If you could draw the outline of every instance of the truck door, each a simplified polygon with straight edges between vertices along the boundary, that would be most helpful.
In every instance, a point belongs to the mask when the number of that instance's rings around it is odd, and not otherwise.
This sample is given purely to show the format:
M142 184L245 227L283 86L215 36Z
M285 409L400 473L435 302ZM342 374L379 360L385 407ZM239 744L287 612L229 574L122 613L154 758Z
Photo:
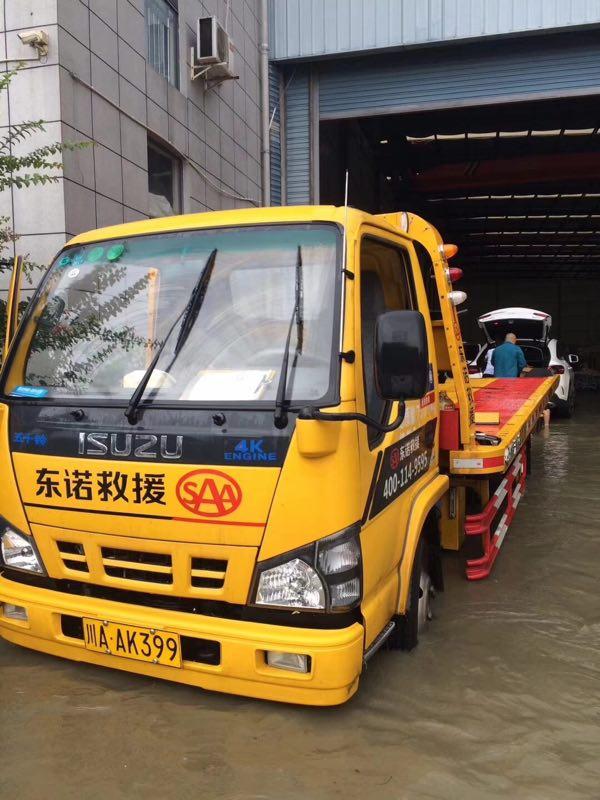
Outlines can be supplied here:
M398 429L384 434L372 426L360 425L358 434L361 470L361 484L366 502L363 520L363 546L365 550L365 603L371 602L368 595L371 590L375 620L381 612L381 620L373 623L373 629L391 617L397 598L397 566L401 557L411 500L436 464L435 439L436 425L433 370L430 369L430 390L426 398L406 402L404 420ZM359 281L356 317L361 322L357 329L356 353L360 355L357 376L357 405L365 414L383 424L388 424L398 417L400 403L388 403L378 395L375 378L374 347L376 320L381 313L393 310L418 309L427 314L424 290L420 286L421 308L418 301L411 261L412 247L375 230L365 229L359 244Z

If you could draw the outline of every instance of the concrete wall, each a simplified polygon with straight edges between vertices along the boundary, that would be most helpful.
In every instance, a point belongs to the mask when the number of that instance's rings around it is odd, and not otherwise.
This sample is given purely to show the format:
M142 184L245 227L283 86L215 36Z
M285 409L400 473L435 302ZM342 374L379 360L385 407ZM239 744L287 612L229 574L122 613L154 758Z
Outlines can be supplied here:
M189 81L190 48L194 42L197 17L215 15L225 24L226 0L179 0L180 89L174 88L146 62L145 0L0 0L0 46L8 49L10 57L32 56L32 49L19 44L17 30L42 27L50 36L50 53L45 63L30 64L16 77L10 91L9 107L0 110L0 125L20 120L42 118L47 121L46 133L33 139L30 146L56 140L93 142L93 146L64 154L64 180L52 186L13 192L11 197L0 198L2 208L13 216L15 231L21 235L15 249L44 265L69 236L91 228L144 218L148 213L147 168L147 139L149 131L182 157L183 173L182 211L190 212L250 205L232 195L260 200L259 80L258 71L259 0L231 0L228 29L236 48L235 70L239 77L205 93L203 80Z
M46 131L13 146L14 153L25 153L37 147L61 140L58 50L57 0L38 0L31 2L20 0L4 0L0 5L0 58L16 60L0 64L0 70L5 72L21 59L32 58L36 53L30 46L22 45L17 32L41 27L48 32L50 43L48 57L42 61L24 62L24 67L13 79L8 90L0 95L0 119L1 133L6 134L8 125L15 125L30 120L45 119ZM0 215L11 218L14 231L20 236L16 252L30 253L33 260L42 262L65 241L66 231L64 204L64 187L61 181L47 186L8 190L0 193ZM6 287L6 274L0 276L0 290ZM2 255L11 257L14 253L13 248L8 248Z
M203 80L189 81L189 49L195 41L196 18L215 14L225 23L225 0L179 0L180 43L180 89L174 88L146 62L144 0L58 0L60 71L63 131L65 138L94 140L95 148L65 155L65 192L67 231L72 234L89 228L142 218L148 214L147 175L147 136L150 131L209 175L203 178L189 163L183 167L183 210L187 212L249 205L227 195L260 198L259 90L258 67L258 4L253 0L238 0L232 3L228 27L236 47L236 69L240 77L205 93ZM95 89L91 90L73 78L70 71Z

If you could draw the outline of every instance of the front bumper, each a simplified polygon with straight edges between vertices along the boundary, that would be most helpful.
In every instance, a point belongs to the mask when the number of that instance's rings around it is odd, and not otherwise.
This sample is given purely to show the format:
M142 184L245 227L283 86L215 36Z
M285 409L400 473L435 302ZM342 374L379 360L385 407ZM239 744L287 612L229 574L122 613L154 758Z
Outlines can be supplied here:
M53 655L217 691L276 701L322 706L342 704L356 692L363 661L364 629L360 623L338 630L315 630L233 620L152 608L68 594L24 585L0 576L0 602L24 606L28 614L28 622L9 620L0 612L0 636L10 642ZM83 640L63 633L62 616L106 619L118 623L178 633L179 635L219 642L221 654L218 666L183 660L181 669L99 653L86 649ZM311 657L311 673L299 674L280 670L267 665L264 654L268 650L285 651L306 654Z

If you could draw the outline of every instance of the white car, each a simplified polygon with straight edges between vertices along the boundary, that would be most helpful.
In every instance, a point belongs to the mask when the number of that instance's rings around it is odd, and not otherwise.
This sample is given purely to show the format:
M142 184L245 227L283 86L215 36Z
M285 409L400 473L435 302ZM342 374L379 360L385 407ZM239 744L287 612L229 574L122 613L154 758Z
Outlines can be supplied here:
M479 317L478 322L486 337L488 343L486 350L504 342L507 333L512 332L517 336L517 344L522 348L528 365L535 368L546 368L560 376L559 383L551 402L555 409L564 416L570 417L573 413L575 400L575 385L573 365L580 361L577 355L564 353L556 339L549 339L552 317L547 313L529 308L511 307L489 312ZM477 359L477 365L483 370L486 358L482 352Z
M482 378L482 371L485 366L485 354L488 348L488 344L478 344L466 342L463 341L463 345L467 362L469 374L472 378Z

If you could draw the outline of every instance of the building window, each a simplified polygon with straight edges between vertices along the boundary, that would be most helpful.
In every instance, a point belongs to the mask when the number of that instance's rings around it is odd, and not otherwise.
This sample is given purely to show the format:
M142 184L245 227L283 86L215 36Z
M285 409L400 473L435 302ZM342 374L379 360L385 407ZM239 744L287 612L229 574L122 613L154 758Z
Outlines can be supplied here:
M177 0L145 0L147 46L148 60L152 67L169 81L173 86L178 87L179 83L178 27Z
M181 165L179 160L168 151L162 148L153 141L148 140L148 179L149 201L149 216L154 217L167 216L180 213L181 209Z

